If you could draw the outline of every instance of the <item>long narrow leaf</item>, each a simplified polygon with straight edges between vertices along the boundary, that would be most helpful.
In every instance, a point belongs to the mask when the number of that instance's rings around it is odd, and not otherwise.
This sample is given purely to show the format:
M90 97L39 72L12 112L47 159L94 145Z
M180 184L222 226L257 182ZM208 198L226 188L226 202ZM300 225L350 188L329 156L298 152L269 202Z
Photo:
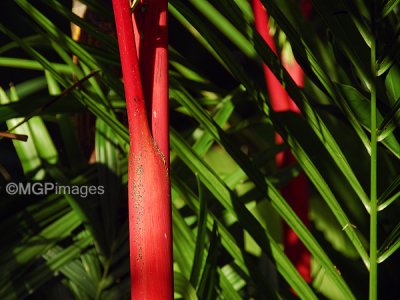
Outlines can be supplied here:
M313 255L321 258L321 265L323 265L337 281L341 286L346 286L345 284L337 273L332 264L326 256L324 252L304 225L290 208L276 189L269 182L265 183L262 179L263 176L256 170L252 167L250 162L240 162L246 160L246 158L242 156L240 160L236 158L241 155L236 151L235 156L236 160L248 176L258 185L261 190L266 191L276 209L290 226L294 229L296 233ZM217 125L211 121L209 117L199 108L195 101L189 101L190 97L188 94L180 95L179 92L172 90L170 94L178 99L184 105L191 110L197 120L213 134L214 138L224 146L228 152L232 152L234 148L228 141L229 139L223 135L223 131L219 129ZM366 252L362 246L360 249L361 242L356 243L361 256ZM353 232L352 237L356 237L355 241L359 240Z
M171 132L171 144L174 150L178 152L180 157L194 172L198 172L201 177L202 181L205 185L215 196L221 203L225 207L230 210L234 210L238 217L242 225L253 237L261 248L275 260L279 271L286 280L300 296L309 299L316 299L316 297L305 282L297 272L294 267L275 242L270 237L245 207L237 201L219 178L213 174L213 172L203 165L199 159L173 129Z

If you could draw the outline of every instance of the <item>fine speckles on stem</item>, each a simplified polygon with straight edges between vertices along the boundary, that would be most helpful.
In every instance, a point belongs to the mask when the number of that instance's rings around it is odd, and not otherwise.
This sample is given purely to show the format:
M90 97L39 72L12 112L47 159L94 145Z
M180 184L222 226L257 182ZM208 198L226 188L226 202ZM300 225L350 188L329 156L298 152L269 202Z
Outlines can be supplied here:
M138 59L138 53L153 53L154 49L162 48L166 52L168 46L166 36L163 36L162 43L152 44L145 40L136 45L135 28L139 30L142 39L153 36L153 27L157 28L162 26L156 21L160 8L166 16L167 8L167 0L154 0L147 8L143 0L134 0L130 3L125 0L113 0L113 5L119 46L120 50L130 136L130 163L128 173L130 229L131 267L131 299L173 299L173 271L171 229L170 184L166 168L169 160L164 158L156 144L161 145L161 150L166 151L170 148L166 144L168 140L168 124L164 122L157 122L154 126L151 114L147 115L146 111L153 112L150 104L162 100L161 110L156 104L153 110L157 110L158 120L168 115L168 86L163 84L153 84L142 86L143 82L147 83L154 80L147 75L157 71L152 69L158 67L153 56L139 55L140 63L145 66L141 71ZM137 28L135 18L132 19L132 8L135 9L134 14L143 24ZM162 67L163 78L167 79L167 62ZM147 9L145 19L143 15L143 9ZM151 99L153 93L157 95L157 99ZM154 132L161 133L161 138L158 134L153 138ZM144 36L140 31L144 29ZM154 91L161 88L161 92Z
M132 197L134 212L132 216L135 226L136 233L135 236L135 243L137 246L136 261L140 267L140 272L143 272L144 267L142 242L144 238L144 230L143 226L144 210L143 199L145 192L145 188L143 183L144 171L142 160L142 154L140 153L136 155L132 153L132 156L130 162L131 166L134 166L135 172L135 177L132 183L132 189L133 197Z

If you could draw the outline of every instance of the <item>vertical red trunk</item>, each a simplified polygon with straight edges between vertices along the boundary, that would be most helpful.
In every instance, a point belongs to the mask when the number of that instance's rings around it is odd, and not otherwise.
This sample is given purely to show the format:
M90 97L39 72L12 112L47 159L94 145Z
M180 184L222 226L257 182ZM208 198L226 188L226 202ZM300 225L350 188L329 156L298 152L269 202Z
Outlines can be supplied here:
M302 173L281 190L282 194L306 226L310 226L308 215L308 203L309 195L306 175ZM293 263L298 271L307 282L311 282L310 265L310 254L290 227L284 224L284 247L287 255ZM268 66L263 65L267 88L269 93L271 104L275 111L290 111L299 112L299 110ZM272 50L276 53L276 48L272 37L269 32L268 17L266 10L259 0L252 0L252 4L255 20L255 25L257 30ZM299 87L302 87L304 83L304 72L295 60L292 64L283 64ZM279 153L276 158L277 163L280 168L295 163L295 159L288 148L283 153ZM282 138L277 134L275 139L277 143L283 143ZM302 10L307 11L307 1L303 1Z
M305 225L309 228L310 226L310 222L308 216L309 197L308 180L305 174L303 172L291 180L286 186L281 189L281 193ZM309 283L312 281L311 276L310 262L311 258L309 251L306 248L292 229L285 223L283 224L284 234L284 246L285 252L305 281ZM295 163L295 159L290 151L291 150L285 150L284 157L283 166L287 166L291 164Z
M263 68L266 82L267 89L270 97L271 103L275 111L285 111L289 109L290 105L290 100L286 92L283 87L273 73L266 64L263 64ZM268 20L268 16L263 6L259 0L252 0L252 4L254 15L256 28L259 33L266 42L269 47L277 54L275 44L273 38L269 32ZM276 158L277 163L280 167L282 165L284 157L284 153L279 153ZM278 135L276 135L276 141L279 145L283 142L282 138Z
M147 68L151 69L151 76L142 68L141 72L137 55L138 51L136 45L128 0L113 0L114 11L122 66L130 134L130 150L128 178L129 224L131 281L131 299L172 299L173 295L171 221L170 186L168 168L168 151L167 67L166 4L161 6L159 1L153 1L147 5L151 12L157 11L159 18L150 18L148 26L153 26L158 29L146 36L153 35L157 45L147 44L148 49L157 49L151 57L140 57L143 66L147 63ZM145 43L140 40L140 47L144 48ZM145 82L144 91L141 84ZM162 118L162 123L157 122ZM149 86L148 80L152 82Z
M169 167L169 141L168 126L169 122L168 107L168 41L167 18L167 1L163 0L143 0L135 11L133 21L134 26L141 37L137 45L141 76L143 84L144 97L146 101L148 119L152 121L149 124L154 138Z

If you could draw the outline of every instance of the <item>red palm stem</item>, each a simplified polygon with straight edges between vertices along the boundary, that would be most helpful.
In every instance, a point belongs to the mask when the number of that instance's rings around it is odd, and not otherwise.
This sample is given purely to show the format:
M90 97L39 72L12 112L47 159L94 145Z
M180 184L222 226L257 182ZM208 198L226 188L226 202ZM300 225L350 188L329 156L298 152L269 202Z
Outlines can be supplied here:
M303 172L301 174L288 183L281 191L285 198L305 225L309 227L310 223L308 217L308 203L309 195L307 178ZM287 224L284 224L284 246L286 254L294 264L296 268L302 276L307 282L311 282L310 267L310 254L294 232ZM272 107L276 111L289 111L300 112L295 104L290 98L278 80L266 64L263 64L264 73ZM259 0L252 0L252 4L255 20L255 25L257 30L272 50L277 53L273 38L269 33L268 16L266 10ZM293 63L283 65L287 70L299 87L303 87L304 77L304 72L295 60ZM295 159L289 149L288 149L276 156L278 166L283 167L295 163ZM275 140L278 144L283 142L282 137L276 134Z
M169 148L164 144L164 155L160 150L151 133L152 128L165 126L153 121L152 117L148 119L147 111L151 112L158 108L157 113L162 114L167 104L158 105L147 107L149 103L155 103L151 100L144 101L146 96L153 99L148 89L156 89L158 93L166 93L166 61L159 68L154 59L148 63L163 83L162 88L157 88L158 81L150 87L145 83L145 92L142 88L142 83L146 80L140 70L134 33L128 0L113 0L113 4L122 66L130 136L130 151L128 173L129 229L130 247L131 299L172 299L173 294L171 221L170 184L166 157ZM158 131L168 135L168 123L162 130ZM163 94L160 101L166 101L169 97ZM168 141L168 137L164 137L158 140ZM168 121L168 117L164 115L163 119ZM157 6L156 1L151 4Z
M146 102L147 113L152 134L166 161L166 165L169 166L169 141L168 126L169 122L168 105L168 41L167 18L167 1L163 0L156 0L150 1L146 0L142 0L134 14L133 24L138 33L141 38L135 38L140 41L137 44L141 76L143 84L144 97Z

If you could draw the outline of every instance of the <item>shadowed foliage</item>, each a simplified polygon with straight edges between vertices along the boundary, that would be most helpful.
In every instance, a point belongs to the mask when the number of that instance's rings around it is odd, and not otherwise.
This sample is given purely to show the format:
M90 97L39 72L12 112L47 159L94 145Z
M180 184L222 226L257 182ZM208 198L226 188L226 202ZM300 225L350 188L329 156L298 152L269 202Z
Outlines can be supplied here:
M398 299L400 295L399 281L400 211L400 155L399 114L400 108L399 1L342 1L312 0L312 14L305 19L296 0L260 0L268 12L270 29L278 52L297 61L305 73L305 85L300 89L256 30L250 2L246 0L170 0L169 5L169 76L172 220L174 255L174 290L176 299L368 299ZM0 35L0 132L27 120L11 133L28 135L28 142L2 138L0 164L1 183L0 220L0 299L128 299L130 294L127 183L129 139L123 84L111 1L84 0L92 17L81 18L71 12L70 2L57 0L14 0L1 3ZM303 223L279 191L302 171L306 174L310 187L310 229ZM282 219L293 230L311 254L311 284L303 279L284 252L282 245ZM274 111L265 84L262 64L267 65L302 113ZM76 187L77 193L36 192L12 195L5 190L8 182ZM288 149L297 162L284 168L276 167L276 154ZM70 33L70 22L80 26L85 37L78 41ZM275 131L283 138L283 144L275 144ZM92 77L76 82L97 71Z

